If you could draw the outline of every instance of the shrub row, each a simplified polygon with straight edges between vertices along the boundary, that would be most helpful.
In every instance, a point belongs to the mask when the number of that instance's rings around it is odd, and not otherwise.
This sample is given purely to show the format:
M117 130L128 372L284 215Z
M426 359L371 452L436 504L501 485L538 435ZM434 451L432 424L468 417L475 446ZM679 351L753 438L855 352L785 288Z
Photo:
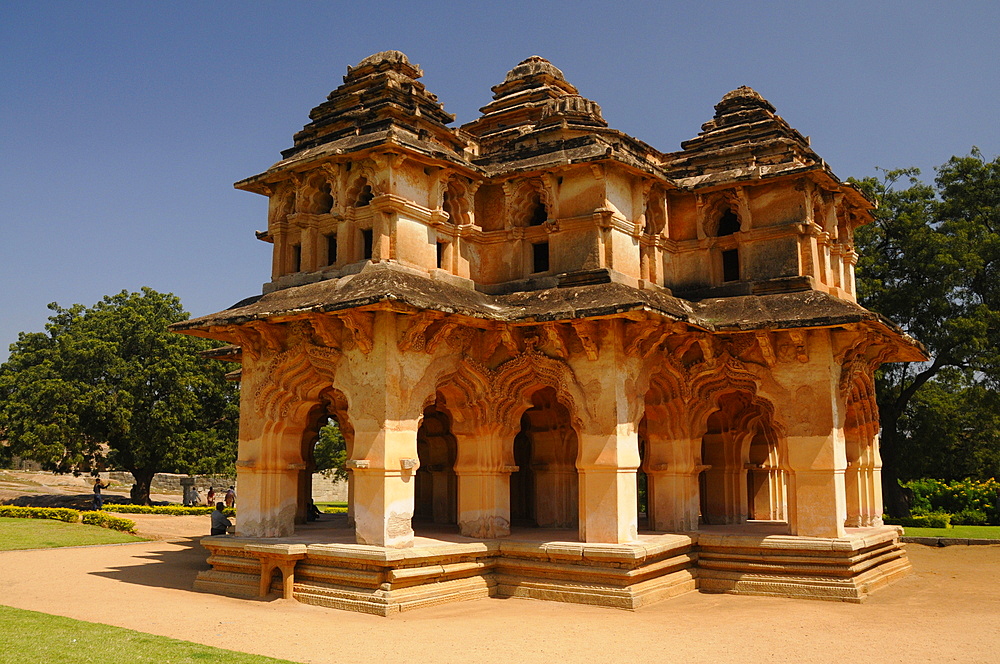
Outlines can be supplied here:
M950 527L952 520L952 515L945 513L931 513L933 514L917 515L909 517L897 519L888 517L884 517L884 522L889 525L897 525L905 527L924 528L945 528Z
M127 519L115 516L102 512L85 512L81 514L83 524L94 525L131 534L136 534L136 525L134 521Z
M83 522L85 524L98 526L132 534L136 534L136 525L133 521L100 512L81 512L77 510L66 508L46 508L7 506L0 506L0 517L50 519L71 523Z
M58 520L70 523L77 523L80 519L80 512L76 510L67 508L43 508L11 506L4 505L0 507L0 517L24 518L47 519Z
M911 510L914 515L927 515L939 513L952 514L951 525L1000 525L1000 483L992 477L984 481L966 480L948 482L934 479L923 479L913 480L904 484L912 493L912 501Z
M202 507L187 507L179 505L148 506L144 505L111 504L103 505L102 511L108 512L134 514L156 514L177 516L196 515L208 515L216 508ZM235 517L235 508L227 508L223 512L230 517Z

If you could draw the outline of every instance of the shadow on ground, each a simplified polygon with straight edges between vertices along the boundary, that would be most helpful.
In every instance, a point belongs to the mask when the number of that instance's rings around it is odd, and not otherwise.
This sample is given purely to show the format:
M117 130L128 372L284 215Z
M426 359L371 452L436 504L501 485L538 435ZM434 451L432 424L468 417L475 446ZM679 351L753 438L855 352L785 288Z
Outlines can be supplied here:
M209 569L206 550L200 546L199 537L189 537L163 542L160 549L134 556L135 564L124 565L90 573L90 574L127 583L149 586L185 590L193 592L193 584L198 573Z

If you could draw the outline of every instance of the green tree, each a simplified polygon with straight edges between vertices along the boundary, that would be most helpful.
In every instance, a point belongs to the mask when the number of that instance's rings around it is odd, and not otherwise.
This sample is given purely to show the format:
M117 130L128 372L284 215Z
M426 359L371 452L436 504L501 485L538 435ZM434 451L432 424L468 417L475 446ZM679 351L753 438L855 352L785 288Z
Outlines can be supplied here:
M314 449L314 458L316 465L316 472L320 472L328 477L332 476L340 480L347 480L346 464L347 458L347 446L343 435L336 421L332 418L320 430L318 439Z
M237 437L238 389L224 378L225 369L218 362L201 357L198 352L213 346L205 340L169 333L166 326L189 317L176 296L144 288L141 293L122 292L105 298L91 307L48 305L53 312L44 333L20 333L7 362L0 366L0 425L8 439L7 453L34 459L51 471L80 473L105 465L127 469L136 478L131 494L135 502L148 503L151 480L156 472L223 472L233 467Z
M940 412L923 406L964 395L976 398L962 401L966 406L991 403L982 390L993 390L1000 375L998 344L1000 337L1000 295L995 288L1000 255L1000 161L987 162L975 148L968 157L954 157L938 169L934 186L919 181L917 169L886 171L882 179L868 178L859 184L879 204L874 223L858 229L855 239L861 256L858 265L858 293L861 304L888 317L928 347L931 357L929 362L885 365L877 377L880 414L884 498L887 511L895 517L909 513L899 481L907 469L920 467L908 458L917 453L928 454L934 447L937 468L945 447L940 438L915 444L914 439L944 429L946 408ZM995 445L995 436L972 431L975 440L966 440L965 447Z

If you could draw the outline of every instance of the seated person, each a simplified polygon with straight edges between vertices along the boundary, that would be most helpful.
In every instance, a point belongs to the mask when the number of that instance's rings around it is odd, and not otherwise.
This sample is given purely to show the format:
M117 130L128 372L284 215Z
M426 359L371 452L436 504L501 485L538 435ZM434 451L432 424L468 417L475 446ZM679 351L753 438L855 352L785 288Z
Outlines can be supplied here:
M216 505L216 510L211 513L211 535L222 535L226 534L228 529L231 525L230 521L226 516L224 512L225 506L223 502L218 502Z
M306 520L309 521L317 521L322 513L316 505L312 499L308 500Z

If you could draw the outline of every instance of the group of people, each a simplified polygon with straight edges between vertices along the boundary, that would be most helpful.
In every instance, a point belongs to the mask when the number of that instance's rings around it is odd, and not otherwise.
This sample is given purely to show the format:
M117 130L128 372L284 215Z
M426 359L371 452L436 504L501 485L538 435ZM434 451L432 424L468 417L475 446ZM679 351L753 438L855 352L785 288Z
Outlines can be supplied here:
M231 508L235 507L236 495L234 487L231 485L225 492L222 504L227 508ZM211 486L206 497L206 503L209 507L215 504L217 494L213 486Z

